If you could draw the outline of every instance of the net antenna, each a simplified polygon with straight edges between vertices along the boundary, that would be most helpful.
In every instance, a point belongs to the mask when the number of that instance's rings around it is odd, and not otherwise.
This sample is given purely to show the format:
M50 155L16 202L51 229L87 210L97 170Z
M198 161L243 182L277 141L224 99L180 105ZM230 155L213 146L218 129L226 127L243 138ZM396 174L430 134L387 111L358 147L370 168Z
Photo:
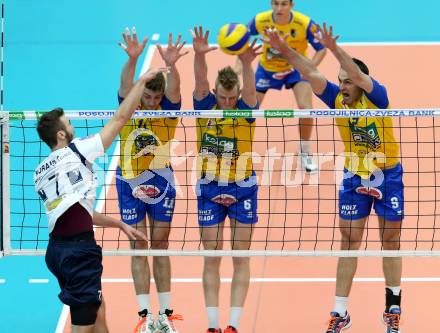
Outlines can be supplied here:
M1 184L0 189L0 196L1 198L0 205L0 258L4 255L10 254L11 247L10 238L10 167L9 144L9 115L4 112L0 112L0 150L1 148L0 157L0 169L1 173L0 180Z
M0 164L1 178L0 195L1 199L0 208L0 257L2 257L5 251L5 247L10 248L9 235L9 219L10 217L9 210L9 153L4 152L7 144L8 146L8 115L3 114L1 113L4 109L4 21L5 9L4 0L1 0L1 37L0 58L0 139L1 159Z
M2 0L1 7L1 39L0 60L0 111L4 111L4 17L5 11L4 0Z

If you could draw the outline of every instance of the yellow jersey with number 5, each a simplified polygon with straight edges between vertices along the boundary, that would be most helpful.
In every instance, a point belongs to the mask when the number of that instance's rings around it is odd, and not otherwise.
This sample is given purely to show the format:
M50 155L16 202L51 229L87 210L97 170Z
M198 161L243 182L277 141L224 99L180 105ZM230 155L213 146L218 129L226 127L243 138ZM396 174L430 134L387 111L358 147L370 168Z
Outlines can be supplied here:
M336 122L345 148L346 159L345 160L345 169L364 178L369 178L376 169L392 168L399 163L400 150L393 130L393 122L391 117L352 117L348 118L336 118ZM389 108L389 103L386 88L373 79L373 89L371 93L362 93L361 97L351 105L345 105L339 87L335 84L328 82L323 94L318 97L332 109L385 109Z

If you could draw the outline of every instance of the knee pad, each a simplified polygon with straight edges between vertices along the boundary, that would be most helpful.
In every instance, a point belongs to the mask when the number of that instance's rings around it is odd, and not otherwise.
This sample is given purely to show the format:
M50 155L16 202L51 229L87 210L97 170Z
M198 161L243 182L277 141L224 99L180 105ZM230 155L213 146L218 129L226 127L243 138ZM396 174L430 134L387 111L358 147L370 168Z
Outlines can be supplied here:
M90 304L86 304L79 306L70 306L71 321L72 325L81 326L85 326L94 325L96 321L99 308L101 304L97 303Z

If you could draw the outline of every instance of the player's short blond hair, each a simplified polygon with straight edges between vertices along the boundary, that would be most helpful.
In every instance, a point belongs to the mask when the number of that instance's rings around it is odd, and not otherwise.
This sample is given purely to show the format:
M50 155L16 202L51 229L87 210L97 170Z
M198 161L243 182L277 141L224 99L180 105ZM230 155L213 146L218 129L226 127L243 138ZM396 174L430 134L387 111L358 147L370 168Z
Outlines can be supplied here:
M217 89L220 84L224 89L225 89L229 91L233 89L236 86L239 91L240 89L240 81L238 75L233 69L231 66L227 66L219 71L218 74L215 85Z

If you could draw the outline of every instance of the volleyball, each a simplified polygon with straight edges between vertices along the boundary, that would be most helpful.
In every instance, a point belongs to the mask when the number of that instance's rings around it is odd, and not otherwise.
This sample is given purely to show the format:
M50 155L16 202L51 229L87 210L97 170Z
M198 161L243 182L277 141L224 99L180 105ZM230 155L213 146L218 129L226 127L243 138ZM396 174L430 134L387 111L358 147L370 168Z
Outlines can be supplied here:
M238 55L244 52L248 49L249 45L250 33L247 26L243 24L237 23L230 23L225 25L219 30L218 37L218 42L219 46L225 53L234 55Z

